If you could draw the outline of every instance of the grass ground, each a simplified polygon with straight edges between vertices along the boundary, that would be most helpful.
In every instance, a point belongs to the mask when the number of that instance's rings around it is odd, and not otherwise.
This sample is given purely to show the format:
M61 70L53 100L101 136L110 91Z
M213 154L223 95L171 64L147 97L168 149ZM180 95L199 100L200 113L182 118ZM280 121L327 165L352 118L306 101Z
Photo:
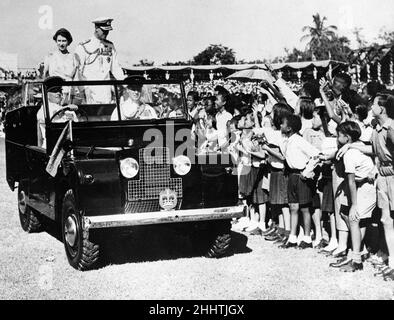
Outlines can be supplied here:
M0 206L1 210L0 229L0 299L164 299L217 299L221 300L238 299L331 299L335 300L362 299L382 299L386 300L394 298L394 285L374 277L372 266L366 265L363 271L352 274L345 274L329 268L328 264L331 260L320 255L312 249L301 251L293 249L281 250L257 236L247 238L247 249L242 250L242 243L246 238L234 233L236 246L234 255L220 259L208 259L194 256L187 238L164 232L158 233L153 229L123 237L112 235L108 240L105 247L107 252L105 262L96 270L85 272L76 271L69 265L61 242L55 237L56 233L52 231L35 234L25 234L18 223L16 192L11 192L5 180L4 140L0 138Z

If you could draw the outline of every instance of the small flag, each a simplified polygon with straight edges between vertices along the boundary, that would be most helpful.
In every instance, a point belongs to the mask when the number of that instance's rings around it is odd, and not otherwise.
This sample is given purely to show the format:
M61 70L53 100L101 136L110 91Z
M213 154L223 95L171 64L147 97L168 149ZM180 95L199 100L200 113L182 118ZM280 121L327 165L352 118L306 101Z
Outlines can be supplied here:
M46 167L46 171L53 177L55 177L57 173L58 168L63 157L65 153L65 151L61 146L66 138L67 138L68 134L70 131L70 122L72 121L69 121L64 128L56 143L55 147L54 147L49 159L48 163Z

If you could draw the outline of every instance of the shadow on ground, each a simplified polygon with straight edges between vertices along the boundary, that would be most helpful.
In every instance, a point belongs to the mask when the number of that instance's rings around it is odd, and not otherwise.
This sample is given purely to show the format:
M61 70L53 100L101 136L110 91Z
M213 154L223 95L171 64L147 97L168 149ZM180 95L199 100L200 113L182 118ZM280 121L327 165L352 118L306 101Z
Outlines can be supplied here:
M100 259L96 266L96 269L115 264L133 263L164 260L173 260L183 258L187 258L198 257L198 254L194 251L188 236L177 232L168 227L158 226L143 226L130 229L113 229L92 234L92 239L100 245ZM248 236L232 231L231 249L227 256L251 252L252 250L247 247ZM60 228L50 221L46 221L45 226L45 231L58 240L62 242Z
M198 257L198 254L194 251L188 236L173 232L170 228L152 227L142 227L128 234L117 234L111 233L107 236L105 241L100 241L103 255L100 263L97 267L103 267L107 265L116 264L133 263L164 260L173 260L183 258L187 258ZM232 240L231 249L228 255L246 253L252 251L247 246L247 237L241 234L232 232Z

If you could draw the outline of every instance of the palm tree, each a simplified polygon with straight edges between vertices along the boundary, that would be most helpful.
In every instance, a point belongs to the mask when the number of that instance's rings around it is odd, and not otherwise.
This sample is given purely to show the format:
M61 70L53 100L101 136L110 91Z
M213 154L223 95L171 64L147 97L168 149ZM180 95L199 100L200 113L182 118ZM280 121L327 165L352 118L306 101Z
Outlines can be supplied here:
M311 51L314 54L316 54L316 51L325 43L329 42L336 35L335 30L337 30L337 27L333 25L325 26L327 19L325 16L322 19L319 13L316 13L313 17L313 26L303 26L302 31L308 33L302 36L301 41L308 39L310 40L307 45L307 49Z
M358 49L360 49L366 46L367 44L362 33L363 28L354 28L353 31L353 33L356 39L356 41L358 45Z

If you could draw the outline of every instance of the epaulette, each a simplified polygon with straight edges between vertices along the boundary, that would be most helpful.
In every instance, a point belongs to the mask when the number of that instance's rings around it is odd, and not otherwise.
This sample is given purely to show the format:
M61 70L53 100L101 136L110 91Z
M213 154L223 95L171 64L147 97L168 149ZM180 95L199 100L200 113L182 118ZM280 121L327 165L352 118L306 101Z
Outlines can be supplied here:
M82 42L78 43L83 46L84 45L90 42L92 40L90 39L87 40Z

